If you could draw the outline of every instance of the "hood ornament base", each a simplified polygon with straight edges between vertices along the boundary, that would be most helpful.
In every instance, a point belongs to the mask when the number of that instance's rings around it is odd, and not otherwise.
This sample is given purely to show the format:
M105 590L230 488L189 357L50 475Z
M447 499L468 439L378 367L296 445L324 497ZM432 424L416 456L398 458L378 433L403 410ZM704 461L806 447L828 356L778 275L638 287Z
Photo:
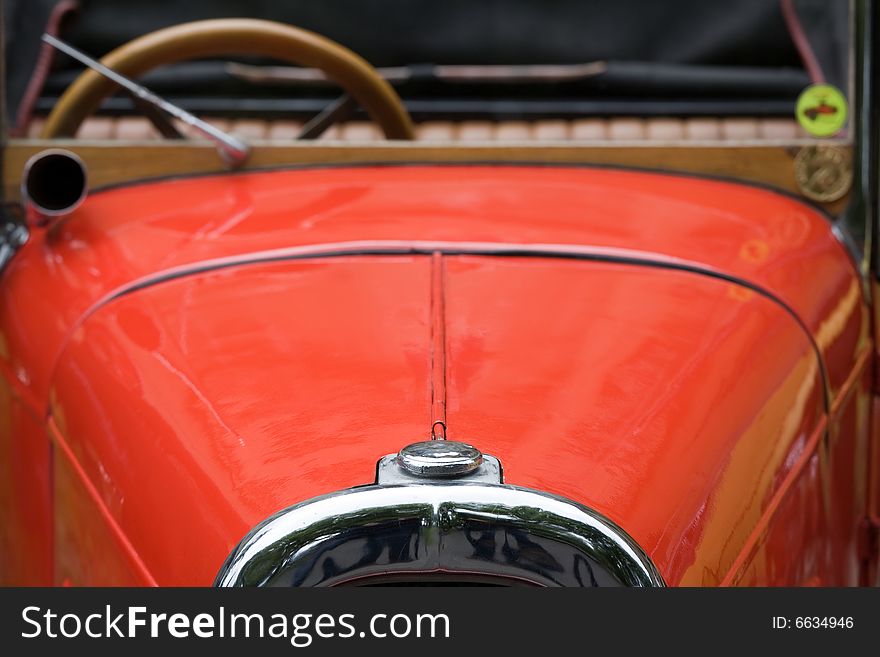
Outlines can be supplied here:
M465 476L475 471L483 461L483 455L478 449L468 444L446 440L431 440L410 444L401 449L394 461L411 474L431 478Z
M387 455L378 460L377 468L376 485L380 485L441 483L450 480L466 483L502 483L503 474L501 464L497 458L483 454L476 448L465 443L445 440L431 440L411 444L403 448L396 454Z

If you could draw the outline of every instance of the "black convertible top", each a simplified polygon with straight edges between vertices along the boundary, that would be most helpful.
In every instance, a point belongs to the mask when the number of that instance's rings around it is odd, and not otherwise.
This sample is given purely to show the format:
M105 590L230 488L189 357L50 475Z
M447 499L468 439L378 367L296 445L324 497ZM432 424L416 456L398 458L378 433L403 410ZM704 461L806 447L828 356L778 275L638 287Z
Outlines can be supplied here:
M351 48L376 66L427 64L530 64L611 62L605 74L575 83L539 85L532 89L493 89L491 85L434 85L416 81L399 89L404 98L569 98L660 100L672 98L763 99L770 113L790 107L799 90L810 82L777 0L661 0L321 0L151 0L144 2L122 2L118 0L6 0L7 112L13 124L32 108L22 106L34 92L41 35L55 10L61 36L97 57L137 36L165 26L203 18L246 16L283 21L321 33ZM230 76L221 62L185 65L147 78L147 84L170 97L198 98L255 96L286 98L330 93L326 90L254 87ZM845 0L795 0L800 21L828 81L844 86L846 79L849 3ZM52 71L30 102L45 111L81 69L71 61L57 56Z

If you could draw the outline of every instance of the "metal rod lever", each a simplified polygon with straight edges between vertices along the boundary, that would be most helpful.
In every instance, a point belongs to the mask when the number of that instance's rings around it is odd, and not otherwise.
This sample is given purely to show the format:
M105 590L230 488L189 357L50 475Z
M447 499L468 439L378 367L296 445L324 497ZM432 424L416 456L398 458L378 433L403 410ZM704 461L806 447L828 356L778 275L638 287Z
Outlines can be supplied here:
M316 139L322 134L332 125L349 117L356 108L356 103L348 94L344 94L332 102L322 111L303 126L297 138L303 140L311 140Z
M250 148L245 142L234 136L226 133L179 107L165 100L153 92L129 79L63 41L49 34L43 34L42 40L58 50L69 56L114 82L133 95L136 99L151 104L171 116L178 119L212 141L226 164L231 168L237 168L242 165L248 156Z

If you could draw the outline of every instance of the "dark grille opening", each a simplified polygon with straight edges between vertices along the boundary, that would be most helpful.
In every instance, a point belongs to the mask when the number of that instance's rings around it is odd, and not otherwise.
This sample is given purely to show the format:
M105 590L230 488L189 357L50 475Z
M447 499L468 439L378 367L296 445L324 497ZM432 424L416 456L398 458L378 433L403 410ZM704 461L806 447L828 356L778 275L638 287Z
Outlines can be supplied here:
M536 586L528 581L489 575L469 574L451 574L428 574L415 576L411 574L374 576L354 580L341 584L341 586L376 587L505 587Z

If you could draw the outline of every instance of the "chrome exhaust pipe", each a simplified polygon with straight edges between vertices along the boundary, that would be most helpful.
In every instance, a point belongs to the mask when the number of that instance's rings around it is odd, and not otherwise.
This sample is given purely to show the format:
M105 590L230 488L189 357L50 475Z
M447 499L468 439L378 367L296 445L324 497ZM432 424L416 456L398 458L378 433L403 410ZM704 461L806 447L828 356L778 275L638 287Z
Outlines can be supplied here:
M22 199L26 206L31 207L44 222L53 217L63 216L75 210L83 201L87 194L87 169L81 158L72 152L61 149L47 149L32 156L25 164L22 180Z

